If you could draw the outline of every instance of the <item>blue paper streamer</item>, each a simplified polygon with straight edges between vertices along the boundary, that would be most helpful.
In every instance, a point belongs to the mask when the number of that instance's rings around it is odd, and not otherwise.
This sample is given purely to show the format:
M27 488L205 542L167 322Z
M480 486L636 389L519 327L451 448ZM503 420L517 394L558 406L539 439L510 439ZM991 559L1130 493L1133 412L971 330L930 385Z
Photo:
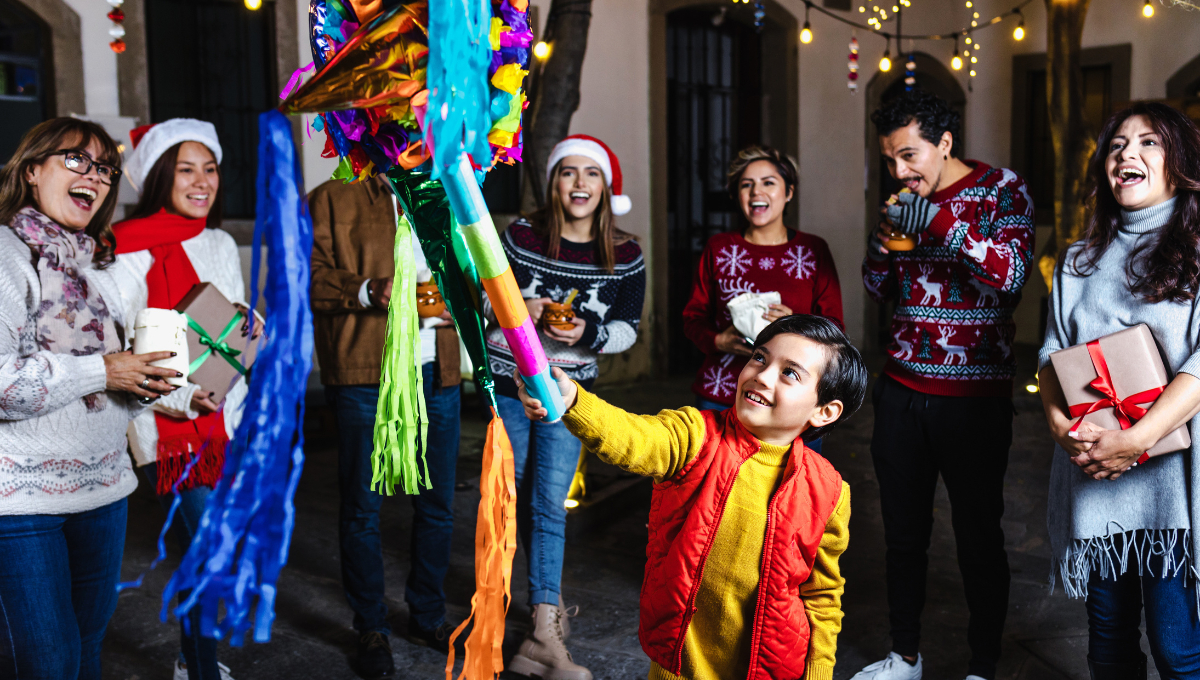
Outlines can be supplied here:
M274 613L277 578L286 563L295 516L293 500L303 465L304 398L313 352L313 329L309 300L312 223L299 188L301 175L288 119L276 110L260 115L257 190L258 202L253 251L251 309L257 305L262 242L268 244L265 338L252 371L245 414L231 443L221 481L207 499L205 510L189 550L162 595L165 608L180 591L191 591L173 613L182 620L193 607L200 607L200 635L220 639L228 636L235 647L252 628L255 642L269 642Z
M429 3L429 54L426 78L429 100L426 122L426 142L432 135L434 166L432 178L439 179L444 169L456 164L462 151L468 153L478 166L489 167L492 161L492 152L486 136L492 125L489 113L490 93L487 75L492 56L489 38L491 11L491 0L444 0Z

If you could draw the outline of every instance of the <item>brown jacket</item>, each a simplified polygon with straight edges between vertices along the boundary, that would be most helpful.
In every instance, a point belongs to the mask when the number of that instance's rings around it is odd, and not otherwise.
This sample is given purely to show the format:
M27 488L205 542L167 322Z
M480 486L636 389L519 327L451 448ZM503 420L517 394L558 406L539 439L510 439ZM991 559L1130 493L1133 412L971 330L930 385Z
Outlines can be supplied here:
M311 300L314 314L315 342L321 380L324 385L374 385L379 383L387 323L387 312L373 308L363 308L357 295L365 279L393 278L395 267L393 254L396 226L390 195L382 177L357 184L344 184L339 180L330 180L317 187L308 196L314 231ZM460 381L457 339L452 328L439 329L437 375L441 386L455 386Z

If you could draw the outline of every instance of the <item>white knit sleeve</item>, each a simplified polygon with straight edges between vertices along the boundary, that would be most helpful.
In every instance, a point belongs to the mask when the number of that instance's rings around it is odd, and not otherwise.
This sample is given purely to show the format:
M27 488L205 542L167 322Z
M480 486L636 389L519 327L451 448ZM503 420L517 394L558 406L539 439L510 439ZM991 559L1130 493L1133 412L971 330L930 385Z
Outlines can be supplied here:
M21 333L34 333L30 325L30 312L40 301L40 291L32 288L16 267L15 257L6 257L0 264L0 420L20 420L37 417L50 413L86 395L104 391L106 386L106 371L103 357L99 355L79 356L42 351L22 353Z

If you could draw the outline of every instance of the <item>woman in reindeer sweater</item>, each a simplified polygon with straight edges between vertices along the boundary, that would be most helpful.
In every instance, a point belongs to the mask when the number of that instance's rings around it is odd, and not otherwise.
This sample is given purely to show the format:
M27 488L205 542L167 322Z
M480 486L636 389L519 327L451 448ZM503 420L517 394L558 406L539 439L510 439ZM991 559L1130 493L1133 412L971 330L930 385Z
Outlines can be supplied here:
M616 228L614 216L628 213L632 202L621 193L622 178L618 158L599 139L575 134L556 145L548 160L547 197L544 207L526 219L516 220L500 238L552 368L557 367L588 388L598 376L598 355L624 352L635 343L642 310L645 285L645 266L641 251L630 235ZM515 455L519 530L529 562L530 601L535 626L509 666L509 671L567 680L591 680L590 671L572 662L563 643L560 586L565 538L565 504L582 446L563 423L530 422L525 416L513 376L517 365L485 297L485 311L492 321L487 337L500 414L507 426ZM573 301L574 327L566 330L540 323L547 302L564 302L571 290L579 291Z

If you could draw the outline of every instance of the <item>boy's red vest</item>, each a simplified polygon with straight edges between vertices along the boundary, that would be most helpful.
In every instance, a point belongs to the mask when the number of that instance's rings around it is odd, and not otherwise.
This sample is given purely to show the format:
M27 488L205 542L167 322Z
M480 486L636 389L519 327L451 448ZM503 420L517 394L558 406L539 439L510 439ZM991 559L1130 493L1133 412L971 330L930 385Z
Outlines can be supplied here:
M695 611L695 601L708 557L725 505L741 465L760 450L758 440L741 424L732 408L722 412L705 411L706 439L697 457L677 475L654 486L649 522L648 558L641 595L639 640L651 660L676 675L681 672L685 633ZM827 523L841 495L842 479L830 463L797 440L789 457L783 483L770 501L761 563L758 596L751 632L751 652L748 679L803 677L811 632L799 588L807 581Z

